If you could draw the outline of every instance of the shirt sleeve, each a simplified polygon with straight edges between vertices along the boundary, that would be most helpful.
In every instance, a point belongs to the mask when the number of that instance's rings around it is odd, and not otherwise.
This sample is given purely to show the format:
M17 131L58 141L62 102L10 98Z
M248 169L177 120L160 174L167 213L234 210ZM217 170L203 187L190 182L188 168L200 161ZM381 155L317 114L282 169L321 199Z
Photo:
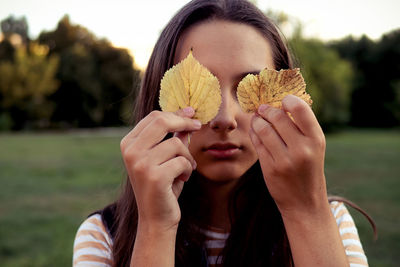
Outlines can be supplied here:
M86 267L90 266L103 267L110 267L112 264L112 241L103 223L99 214L96 214L91 216L84 221L79 228L75 237L73 248L73 267Z
M360 241L359 237L358 232L353 219L350 214L348 210L342 202L333 201L330 204L332 212L336 220L339 230L340 235L342 240L350 267L364 267L368 266L368 262Z

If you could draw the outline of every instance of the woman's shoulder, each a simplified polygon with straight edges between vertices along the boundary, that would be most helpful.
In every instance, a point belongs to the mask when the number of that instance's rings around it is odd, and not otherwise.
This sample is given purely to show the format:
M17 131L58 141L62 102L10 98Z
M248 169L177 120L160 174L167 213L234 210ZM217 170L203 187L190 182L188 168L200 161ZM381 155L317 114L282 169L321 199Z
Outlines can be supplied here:
M339 201L331 201L330 203L330 207L333 214L336 220L338 226L343 229L345 228L349 228L354 227L356 230L356 227L353 219L349 211L343 202Z
M339 220L338 219L342 220L344 216L350 215L350 214L344 203L340 201L335 201L337 200L329 202L331 210L335 218L335 219Z
M335 218L339 231L342 241L344 247L351 267L362 266L368 266L368 262L361 244L356 226L352 217L343 202L337 201L331 201L330 206L331 210Z
M93 265L100 266L111 266L112 252L112 240L103 222L100 214L93 214L86 219L80 226L76 234L73 249L73 266Z

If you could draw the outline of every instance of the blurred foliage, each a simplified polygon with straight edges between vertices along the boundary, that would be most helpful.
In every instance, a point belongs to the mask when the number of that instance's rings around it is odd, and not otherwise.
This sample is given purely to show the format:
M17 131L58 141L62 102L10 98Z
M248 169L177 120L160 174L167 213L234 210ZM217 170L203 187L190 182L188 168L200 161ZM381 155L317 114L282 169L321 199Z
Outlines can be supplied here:
M12 15L0 22L0 24L1 30L4 35L6 39L12 39L13 34L17 34L25 43L29 40L28 33L28 24L25 17L23 17L19 19L14 18Z
M0 62L0 110L3 112L0 120L1 127L6 129L12 127L19 128L23 126L18 124L19 122L28 121L36 125L48 126L50 118L54 108L53 103L46 101L46 97L56 91L59 84L55 77L59 62L58 55L53 55L47 58L48 50L47 46L42 45L32 42L25 46L20 46L15 49L13 60Z
M388 127L400 125L400 29L385 34L379 41L374 41L365 36L357 40L350 36L341 40L331 43L330 46L339 52L340 56L350 61L356 74L352 93L351 104L351 119L350 124L354 126L369 127Z
M6 39L1 42L0 43L0 62L5 61L7 61L12 62L14 59L14 53L15 49L14 47L8 39Z
M349 111L351 88L354 75L350 63L340 58L337 52L332 49L328 48L325 44L318 40L312 39L304 39L300 36L296 36L290 40L291 46L297 57L307 85L307 91L311 94L313 101L313 109L322 127L326 130L330 130L345 125L348 121L350 116Z
M365 36L357 40L350 36L334 42L323 42L317 39L305 38L302 33L303 26L300 21L284 13L269 10L265 13L287 34L289 46L295 57L296 65L301 67L308 89L314 101L313 109L324 130L331 130L341 126L347 125L359 127L391 127L400 125L400 30L393 31L385 35L378 41L373 41Z
M1 22L2 38L0 41L0 130L11 129L77 127L118 126L126 124L130 118L135 95L140 83L140 71L135 68L133 59L126 50L114 47L105 39L99 39L86 28L71 23L68 16L64 16L54 30L41 33L37 40L30 40L28 34L28 23L24 17L17 19L11 16ZM330 130L347 125L359 127L390 127L400 125L400 30L390 32L377 41L370 40L367 36L357 39L350 36L334 42L326 42L316 39L305 38L302 32L303 27L299 20L284 13L269 10L265 13L280 27L287 37L289 47L295 56L295 65L300 67L313 100L313 109L324 130Z
M140 71L134 68L133 58L129 54L127 50L113 47L111 43L105 39L99 39L82 26L71 24L68 16L64 16L59 22L55 30L41 33L37 41L31 41L27 38L17 37L24 33L17 29L27 29L25 18L18 20L11 17L1 22L4 38L0 45L0 61L1 65L0 82L2 89L0 99L2 104L0 112L0 129L10 128L14 129L37 128L117 126L126 124L131 116L131 106L134 100L135 92L140 83ZM38 67L37 59L34 55L32 43L37 47L47 50L41 56L42 67ZM14 77L28 73L30 78ZM23 91L25 95L21 95L21 83L26 87ZM30 51L27 56L23 56L22 50ZM15 58L9 56L17 50ZM35 97L27 97L28 92ZM29 79L33 79L36 83L32 83ZM37 123L36 119L40 119L41 123ZM23 100L17 101L16 96ZM41 87L36 85L40 81Z
M113 126L124 125L127 121L131 112L128 108L133 101L132 89L137 89L140 82L140 71L134 68L133 59L125 49L115 48L106 39L98 39L84 27L70 23L67 15L60 20L56 29L50 32L43 32L39 37L40 42L49 46L51 54L59 54L61 59L57 77L62 83L59 89L51 98L57 105L52 120L76 127Z
M307 85L307 91L312 96L313 102L312 108L325 131L333 130L348 123L350 116L349 111L351 91L354 75L351 64L339 56L338 52L328 46L320 40L316 39L304 38L302 31L303 27L300 21L290 16L283 12L276 12L269 9L265 14L274 21L282 31L286 30L286 35L288 39L288 44L294 58L294 65L300 68Z

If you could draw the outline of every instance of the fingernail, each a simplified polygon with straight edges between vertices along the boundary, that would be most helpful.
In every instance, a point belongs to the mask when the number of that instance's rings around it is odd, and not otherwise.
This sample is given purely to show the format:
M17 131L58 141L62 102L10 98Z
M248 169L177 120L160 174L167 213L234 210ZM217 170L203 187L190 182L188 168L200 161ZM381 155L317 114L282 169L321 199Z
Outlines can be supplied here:
M265 104L261 104L258 109L259 114L260 113L264 112L268 107L269 109L269 105Z
M194 125L199 128L203 125L202 124L199 120L192 120L194 121Z
M291 94L288 95L287 95L283 98L290 98L288 99L292 98L292 99L297 97Z
M191 107L185 107L183 110L184 114L187 115L193 115L194 113L194 109Z
M197 164L195 160L193 163L193 169L194 171L197 167Z

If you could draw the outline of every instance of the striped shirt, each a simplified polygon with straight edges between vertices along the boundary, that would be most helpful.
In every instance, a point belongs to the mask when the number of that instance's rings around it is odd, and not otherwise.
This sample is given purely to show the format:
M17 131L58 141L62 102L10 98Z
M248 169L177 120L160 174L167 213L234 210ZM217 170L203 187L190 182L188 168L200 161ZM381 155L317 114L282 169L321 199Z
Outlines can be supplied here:
M208 265L211 267L215 267L222 266L222 260L221 253L225 245L226 241L229 236L229 233L224 233L221 229L211 228L207 230L201 230L201 231L205 236L206 237L205 246L207 253L207 257Z
M101 219L100 214L95 214L86 219L79 228L75 238L73 252L73 266L79 267L86 266L92 266L107 267L111 266L112 260L112 240ZM351 267L364 267L368 266L368 262L359 239L357 230L353 220L346 207L340 202L334 201L329 204L336 220L348 260ZM221 266L221 258L219 256L230 233L224 233L215 229L208 229L202 230L206 237L205 247L207 251L208 262L210 267L217 267Z

